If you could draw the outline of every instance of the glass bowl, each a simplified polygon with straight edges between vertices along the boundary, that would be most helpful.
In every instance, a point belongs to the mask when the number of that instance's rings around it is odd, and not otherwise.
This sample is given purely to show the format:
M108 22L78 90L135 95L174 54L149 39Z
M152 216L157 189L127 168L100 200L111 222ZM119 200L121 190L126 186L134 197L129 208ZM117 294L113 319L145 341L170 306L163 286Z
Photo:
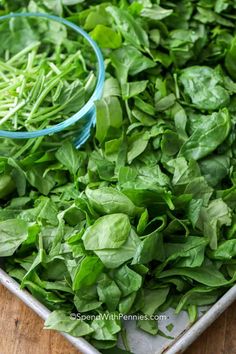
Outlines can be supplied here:
M59 17L42 13L12 13L0 17L0 29L4 34L4 41L2 41L0 51L0 58L2 61L3 53L6 57L6 52L10 55L17 56L17 53L24 52L25 48L30 46L33 40L34 35L32 29L36 28L37 39L42 46L41 53L46 47L48 52L53 48L57 48L65 32L67 35L64 47L75 46L81 47L81 54L86 57L94 59L92 70L96 72L94 75L94 87L90 95L79 110L60 122L46 127L29 131L0 130L0 137L15 139L26 139L39 137L53 134L64 131L69 133L71 129L75 131L75 144L78 148L87 140L90 135L91 128L95 123L96 119L96 115L94 102L101 98L105 79L105 73L103 57L101 52L98 46L92 38L80 27L69 21ZM66 57L66 52L62 54ZM91 65L91 61L87 65Z

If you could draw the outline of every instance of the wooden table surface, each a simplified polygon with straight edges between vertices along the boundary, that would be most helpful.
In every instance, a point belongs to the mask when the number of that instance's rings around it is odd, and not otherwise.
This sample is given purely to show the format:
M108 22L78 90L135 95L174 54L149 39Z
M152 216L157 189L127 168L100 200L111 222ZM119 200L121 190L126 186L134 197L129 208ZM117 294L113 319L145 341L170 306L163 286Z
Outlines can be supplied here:
M79 354L79 352L75 349L59 334L53 331L43 330L43 321L19 300L15 297L7 290L2 286L0 286L0 354ZM234 303L189 349L184 353L188 354L236 354L236 303Z

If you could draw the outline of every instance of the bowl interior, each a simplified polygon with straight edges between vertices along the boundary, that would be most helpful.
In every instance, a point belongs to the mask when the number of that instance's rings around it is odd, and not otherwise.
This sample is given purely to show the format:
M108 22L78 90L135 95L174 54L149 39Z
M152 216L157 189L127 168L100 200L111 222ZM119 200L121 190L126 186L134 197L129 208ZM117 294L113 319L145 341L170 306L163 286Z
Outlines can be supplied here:
M91 44L83 34L79 32L79 28L60 18L44 14L13 14L0 19L0 100L1 104L0 113L0 130L11 132L19 135L23 133L28 134L37 132L53 133L54 128L59 131L64 127L74 122L91 110L92 104L79 116L78 112L82 111L89 101L98 87L99 69L97 54Z

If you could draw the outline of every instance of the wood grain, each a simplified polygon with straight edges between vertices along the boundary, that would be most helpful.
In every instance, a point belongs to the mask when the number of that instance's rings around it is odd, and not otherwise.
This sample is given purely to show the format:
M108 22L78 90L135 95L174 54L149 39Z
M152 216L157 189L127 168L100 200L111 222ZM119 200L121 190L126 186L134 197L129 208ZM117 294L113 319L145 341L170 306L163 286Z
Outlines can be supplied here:
M71 345L57 332L47 330L43 330L43 321L29 308L2 286L0 286L0 353L3 354L78 354L79 352Z
M31 310L2 286L0 286L0 354L79 354L79 352L75 349L59 334L53 331L43 330L43 321ZM185 353L188 354L236 354L236 302L227 310L221 316Z
M199 337L185 353L188 354L236 354L236 302L228 308L203 334Z

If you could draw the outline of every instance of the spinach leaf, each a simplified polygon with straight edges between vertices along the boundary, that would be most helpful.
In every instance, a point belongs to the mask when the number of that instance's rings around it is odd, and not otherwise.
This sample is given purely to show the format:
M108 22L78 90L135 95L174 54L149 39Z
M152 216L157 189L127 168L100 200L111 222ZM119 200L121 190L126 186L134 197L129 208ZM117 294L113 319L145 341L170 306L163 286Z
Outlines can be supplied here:
M225 260L229 260L236 256L236 240L234 239L230 240L227 240L220 244L219 245L217 249L212 251L209 251L209 255L211 259Z
M180 156L183 156L188 159L193 159L198 160L212 152L226 139L229 133L230 129L230 117L229 113L226 108L216 113L212 113L212 115L208 116L206 121L197 128L194 132L183 145L180 150Z
M148 19L155 20L161 20L169 16L173 11L174 10L171 10L165 9L157 5L154 5L150 8L144 8L141 12L141 16L142 16Z
M117 76L121 84L127 83L128 75L134 76L147 69L152 68L156 65L151 59L144 55L137 49L132 46L128 45L114 51L111 55L111 61L113 65L116 70Z
M103 100L97 101L96 106L97 119L96 132L96 137L100 143L102 143L111 136L115 136L120 133L120 129L122 125L122 112L120 104L118 98L114 97L110 97L108 98L104 98Z
M218 287L226 285L229 283L224 277L222 273L218 271L216 267L212 265L202 266L202 267L198 267L190 269L188 268L176 268L164 271L159 275L158 276L159 279L163 279L163 278L175 275L180 276L185 276L198 282L205 285L212 287Z
M137 249L133 259L132 264L146 264L153 260L157 260L162 261L165 259L165 253L163 243L163 239L162 235L155 231L151 234L146 236L145 237L140 244Z
M93 285L96 281L103 269L103 265L97 256L86 256L81 262L78 266L78 268L75 274L73 282L73 290L78 290L84 287Z
M75 176L77 171L83 164L85 156L84 154L77 151L76 150L68 140L61 148L59 148L55 155L59 162L69 170L71 174Z
M232 41L230 48L229 48L225 57L225 65L230 75L234 80L236 79L235 68L236 49L236 39L235 37Z
M93 39L99 44L101 48L108 48L115 49L120 47L122 42L120 34L116 32L112 29L102 24L98 24L93 30L90 34Z
M97 340L106 341L104 340L111 341L116 341L117 339L117 333L120 331L121 327L120 321L118 319L112 320L114 319L107 319L99 318L94 320L91 324L91 327L94 331L92 335L93 338Z
M137 208L128 197L121 192L110 187L103 187L98 189L86 189L85 193L88 198L90 204L98 213L102 214L108 214L123 213L129 216L134 216L142 210Z
M198 319L198 306L213 305L236 281L236 160L235 57L234 6L232 1L181 0L177 2L164 2L147 0L127 1L40 0L0 1L0 13L5 14L16 11L44 12L65 17L86 30L101 48L106 71L103 95L94 104L96 111L96 128L92 129L90 138L79 150L74 147L76 138L85 127L82 121L57 134L26 140L0 138L0 254L4 259L3 268L52 312L45 327L84 337L101 352L113 353L132 352L125 340L122 314L143 315L147 320L137 320L137 327L149 334L169 337L158 328L157 322L149 317L172 308L178 313L183 310L187 311L191 324ZM33 131L65 121L83 107L94 92L97 80L96 58L84 41L72 31L59 23L16 19L11 22L2 22L0 26L0 123L5 130ZM118 348L120 335L124 339L125 351ZM76 310L78 314L76 321L69 316ZM89 317L83 321L78 316L82 313ZM172 331L171 324L165 328Z
M94 224L87 229L82 237L85 249L90 250L98 250L118 248L124 244L128 237L131 229L129 218L124 214L121 213L108 215L103 216L96 220Z
M144 299L144 304L141 309L141 311L149 316L153 315L166 300L167 296L169 292L169 288L165 287L167 288L163 288L152 290L145 290Z
M158 332L158 330L157 321L151 319L147 320L148 319L142 320L141 319L137 321L137 328L139 328L148 333L152 335L156 335Z
M141 287L142 283L142 277L138 274L132 270L126 265L124 265L124 266L118 269L114 274L114 278L121 291L123 296L127 296L136 291Z
M205 237L207 237L210 241L210 247L216 250L219 236L219 230L223 225L230 226L232 221L231 211L225 203L220 199L215 199L209 203L209 207L202 207L197 225L203 232Z
M0 246L0 256L3 257L11 256L26 239L27 239L28 235L28 227L27 223L23 220L17 219L11 219L4 221L0 222L0 239L1 237Z
M180 267L189 267L189 268L201 266L204 260L204 254L205 248L208 242L207 240L200 237L188 236L184 243L166 243L164 247L167 258L165 260L161 265L156 268L156 274L163 270L170 262L177 261L177 266Z
M132 44L133 45L137 46L137 48L142 48L147 49L149 46L148 38L147 34L144 30L141 25L141 23L137 23L136 19L127 11L123 9L120 9L114 6L108 6L107 11L114 19L116 23L118 28L127 42Z
M221 294L221 291L217 289L213 289L208 287L200 287L200 286L192 289L183 295L176 309L176 313L180 313L181 309L186 309L188 305L195 304L199 305L200 306L209 305L215 303L218 298Z
M102 305L102 301L99 301L97 294L97 290L95 284L94 286L86 287L81 288L81 289L76 291L76 294L73 300L76 308L80 313L82 313L97 309Z
M133 258L136 252L136 250L141 241L134 231L133 232L132 228L129 236L126 242L119 248L112 248L108 249L96 250L94 251L96 255L100 258L105 267L113 269L118 267L127 261Z
M55 329L72 335L76 337L87 335L93 332L94 331L92 327L90 326L85 322L79 319L73 320L69 317L69 315L62 310L59 310L52 312L47 319L45 323L45 328L48 329Z
M205 177L209 185L213 187L217 186L228 174L230 166L230 159L228 156L224 155L221 155L217 156L210 156L200 161L199 165L202 173Z
M183 70L181 75L179 79L181 84L184 86L185 93L190 97L192 102L197 108L210 111L213 110L217 110L223 107L228 104L229 100L229 95L227 91L222 86L222 78L216 71L209 67L199 66L189 67Z
M97 289L100 301L101 301L107 305L108 310L112 312L115 311L120 301L121 295L121 291L118 286L116 282L110 278L105 274L104 274L99 278Z

